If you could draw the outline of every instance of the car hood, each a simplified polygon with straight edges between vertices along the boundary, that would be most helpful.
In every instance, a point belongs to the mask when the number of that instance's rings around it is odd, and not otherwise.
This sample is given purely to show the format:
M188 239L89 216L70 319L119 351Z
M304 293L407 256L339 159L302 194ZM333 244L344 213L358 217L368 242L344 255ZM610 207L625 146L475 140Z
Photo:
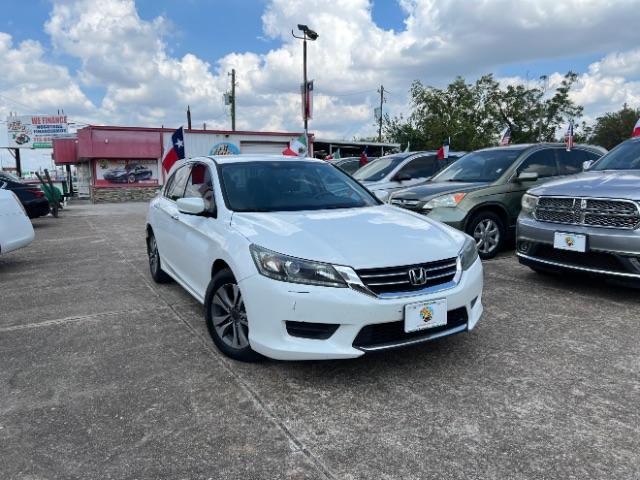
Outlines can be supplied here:
M419 215L386 204L374 207L300 212L234 213L231 224L251 242L268 249L295 257L360 268L376 268L423 263L457 256L463 244L465 234Z
M599 171L585 172L549 182L529 190L536 195L545 195L617 198L640 200L640 191L638 187L640 183L640 170L616 171L611 170L607 171Z
M490 183L466 182L430 182L425 184L401 190L393 195L394 198L420 200L425 201L437 196L449 193L467 192L486 187Z
M127 174L127 171L123 169L113 169L105 172L105 175L123 175Z

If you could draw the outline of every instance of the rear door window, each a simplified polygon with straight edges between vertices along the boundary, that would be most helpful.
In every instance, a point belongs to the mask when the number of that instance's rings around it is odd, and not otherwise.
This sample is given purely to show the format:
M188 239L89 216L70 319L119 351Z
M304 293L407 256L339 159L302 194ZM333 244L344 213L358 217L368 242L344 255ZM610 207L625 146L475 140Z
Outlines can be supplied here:
M426 178L432 176L437 170L437 159L435 155L427 156L419 157L411 161L399 170L398 175L409 175L410 178Z
M537 173L539 178L549 177L558 175L558 169L556 163L556 157L554 149L543 149L533 153L523 161L517 171L518 175L525 173Z
M587 160L586 152L582 150L574 149L570 151L566 151L566 149L557 149L556 154L558 163L559 175L569 175L582 172L583 168L583 162Z

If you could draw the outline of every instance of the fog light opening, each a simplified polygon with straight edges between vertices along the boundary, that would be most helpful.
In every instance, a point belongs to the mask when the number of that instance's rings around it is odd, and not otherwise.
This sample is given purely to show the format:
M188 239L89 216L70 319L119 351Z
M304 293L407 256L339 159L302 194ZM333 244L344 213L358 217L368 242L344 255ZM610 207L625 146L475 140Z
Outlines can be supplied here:
M518 251L521 253L528 253L531 247L531 243L527 241L519 241L517 247Z

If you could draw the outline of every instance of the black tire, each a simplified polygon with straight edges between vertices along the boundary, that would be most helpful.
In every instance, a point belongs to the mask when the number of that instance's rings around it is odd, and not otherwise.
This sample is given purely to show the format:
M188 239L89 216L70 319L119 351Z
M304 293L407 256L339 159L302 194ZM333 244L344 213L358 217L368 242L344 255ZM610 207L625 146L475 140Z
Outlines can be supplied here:
M467 225L466 232L476 241L480 258L484 260L493 258L501 251L505 244L506 238L506 229L502 220L497 214L489 211L481 211L473 216Z
M136 178L135 174L129 174L128 177L128 183L136 183Z
M205 320L212 340L220 351L232 359L244 362L255 362L260 360L264 357L253 350L248 341L248 322L241 293L232 272L227 268L218 272L211 280L205 296Z
M152 277L155 282L160 284L164 283L168 283L172 281L171 277L161 269L161 260L160 258L156 240L153 232L149 232L147 240L147 249L150 271Z

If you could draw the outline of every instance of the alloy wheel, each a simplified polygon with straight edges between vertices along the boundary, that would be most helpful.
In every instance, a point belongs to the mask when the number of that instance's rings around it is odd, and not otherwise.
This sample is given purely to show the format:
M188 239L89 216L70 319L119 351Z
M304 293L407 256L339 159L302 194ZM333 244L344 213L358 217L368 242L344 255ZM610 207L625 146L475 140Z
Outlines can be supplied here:
M212 323L219 338L228 346L235 349L242 349L249 346L248 333L248 322L245 307L239 287L235 284L228 283L221 286L215 293L212 300Z
M158 252L157 245L155 238L152 234L149 239L149 247L148 251L150 268L153 273L156 273L158 268L159 258Z
M499 227L495 221L491 219L482 219L477 225L473 233L473 235L477 245L478 251L483 254L490 254L496 250L500 241L500 231Z

